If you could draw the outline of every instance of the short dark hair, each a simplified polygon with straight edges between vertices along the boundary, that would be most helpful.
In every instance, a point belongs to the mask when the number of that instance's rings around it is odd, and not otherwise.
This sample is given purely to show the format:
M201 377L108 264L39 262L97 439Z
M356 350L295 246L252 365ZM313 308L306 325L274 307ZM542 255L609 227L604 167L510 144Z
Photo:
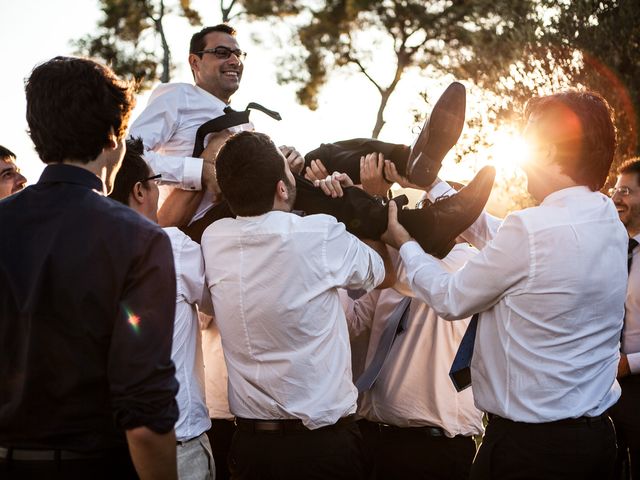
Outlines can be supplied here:
M141 138L130 138L126 140L126 152L119 170L116 176L113 189L109 197L125 205L129 206L128 200L135 184L147 178L151 175L151 170L142 157L144 150L143 142Z
M567 90L553 95L532 98L527 104L525 111L525 120L534 114L541 114L554 110L569 112L561 121L549 126L548 135L554 140L559 152L559 160L565 173L579 184L587 186L593 191L601 189L605 182L612 163L616 147L616 131L612 118L612 111L605 99L598 93L590 91Z
M196 33L191 37L189 51L190 54L195 54L201 57L203 55L195 52L200 52L204 49L206 45L205 38L206 35L213 32L219 32L234 36L236 35L236 30L232 27L227 24L219 24L217 25L203 28L203 29Z
M273 142L267 135L257 132L243 131L229 138L219 151L216 161L216 175L219 186L233 213L237 215L248 216L257 216L268 212L273 209L276 186L280 180L287 182L283 158L278 149Z
M617 171L618 175L627 174L636 174L636 180L640 186L640 157L634 157L623 162L619 167Z
M88 59L59 56L35 67L25 85L27 105L27 118L30 136L43 163L59 163L66 159L70 159L85 163L93 161L108 143L110 134L113 133L119 141L125 136L131 111L135 103L133 84L120 79L107 67Z
M11 151L7 148L1 145L0 146L0 159L11 158L15 159L16 155Z

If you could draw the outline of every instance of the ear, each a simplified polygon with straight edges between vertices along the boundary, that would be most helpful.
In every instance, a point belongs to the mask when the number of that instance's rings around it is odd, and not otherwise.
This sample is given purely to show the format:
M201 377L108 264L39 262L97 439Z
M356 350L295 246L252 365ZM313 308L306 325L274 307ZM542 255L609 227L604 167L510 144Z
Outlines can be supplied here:
M288 190L283 180L279 180L277 184L276 185L276 196L281 200L285 201L289 199L289 195Z
M195 72L198 69L199 65L200 57L199 57L195 54L189 54L188 60L191 70Z
M119 143L117 138L113 129L111 126L108 136L107 142L104 148L104 150L114 150L118 148Z
M129 201L130 205L136 204L140 205L144 204L146 193L143 186L141 182L136 182L133 187L130 193L129 197Z

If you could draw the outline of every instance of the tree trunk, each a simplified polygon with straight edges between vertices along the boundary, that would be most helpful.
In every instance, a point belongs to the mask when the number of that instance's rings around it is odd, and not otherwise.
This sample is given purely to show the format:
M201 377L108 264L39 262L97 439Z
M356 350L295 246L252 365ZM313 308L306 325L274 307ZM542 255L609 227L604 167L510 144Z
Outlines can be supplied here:
M384 116L384 111L386 107L389 98L395 88L395 84L393 86L381 92L381 98L377 114L376 121L375 125L372 132L372 138L377 139L385 123Z
M157 20L155 22L156 29L160 36L163 50L163 58L162 63L163 69L160 81L163 83L168 83L170 80L170 51L163 27L162 22L164 14L164 1L160 1L160 13Z

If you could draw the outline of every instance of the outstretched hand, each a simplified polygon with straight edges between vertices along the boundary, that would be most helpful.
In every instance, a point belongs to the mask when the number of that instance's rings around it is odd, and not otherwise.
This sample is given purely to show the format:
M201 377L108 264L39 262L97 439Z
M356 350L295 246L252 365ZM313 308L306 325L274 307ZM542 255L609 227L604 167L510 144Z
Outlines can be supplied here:
M381 240L387 244L399 250L401 246L412 239L411 235L407 231L398 221L397 215L398 207L394 201L390 201L388 205L388 227L381 237Z

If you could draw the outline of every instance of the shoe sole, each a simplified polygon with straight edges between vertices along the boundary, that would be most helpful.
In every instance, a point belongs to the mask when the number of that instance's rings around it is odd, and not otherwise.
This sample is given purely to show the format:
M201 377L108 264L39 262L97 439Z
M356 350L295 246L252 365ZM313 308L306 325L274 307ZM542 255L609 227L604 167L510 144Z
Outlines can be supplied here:
M477 205L482 205L472 217L470 217L470 220L460 225L456 237L461 234L473 224L482 213L490 196L495 181L496 171L494 167L490 166L485 166L477 173L480 174L484 169L486 177L481 180L481 190L484 191L484 195L479 199L480 201L473 203ZM455 241L450 241L445 244L434 246L432 255L441 259L447 255L455 245Z
M414 159L408 161L407 175L411 182L420 186L428 186L435 180L442 161L446 155L457 142L463 129L465 121L466 97L466 89L461 83L453 82L445 91L437 101L430 116L425 122L421 136L426 134L425 147L420 150ZM419 137L414 148L421 142ZM433 165L437 165L436 169L429 168ZM418 164L424 164L423 168L419 168ZM462 102L455 102L459 98Z

